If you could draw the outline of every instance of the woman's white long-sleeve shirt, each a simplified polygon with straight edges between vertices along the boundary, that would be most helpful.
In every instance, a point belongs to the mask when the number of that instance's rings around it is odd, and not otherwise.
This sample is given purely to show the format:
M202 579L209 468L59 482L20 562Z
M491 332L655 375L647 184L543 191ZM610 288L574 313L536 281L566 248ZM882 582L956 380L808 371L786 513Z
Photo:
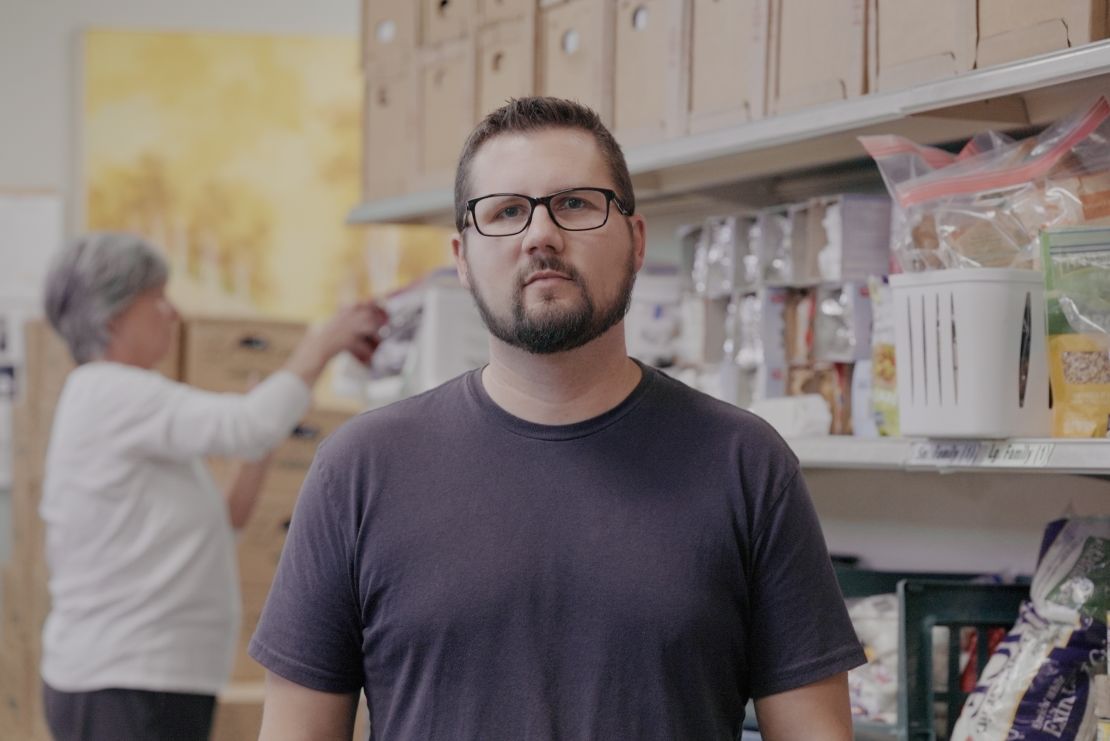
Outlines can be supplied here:
M47 456L40 513L46 525L46 550L52 606L43 631L42 677L53 689L72 691L124 688L216 694L229 679L241 617L233 534L224 497L208 474L203 455L259 458L287 436L308 408L311 392L298 376L285 371L274 374L247 394L216 394L173 382L152 371L115 363L97 362L80 366L68 376L56 411Z

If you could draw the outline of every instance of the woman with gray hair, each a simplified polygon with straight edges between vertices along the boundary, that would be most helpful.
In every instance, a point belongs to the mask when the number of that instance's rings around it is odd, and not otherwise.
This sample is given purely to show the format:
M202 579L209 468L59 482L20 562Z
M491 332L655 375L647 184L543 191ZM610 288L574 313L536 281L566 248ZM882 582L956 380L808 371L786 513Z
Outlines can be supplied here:
M208 738L216 694L229 679L240 618L233 529L243 526L257 498L268 452L286 438L309 407L311 389L329 359L344 349L367 363L386 315L370 302L348 307L305 336L282 368L245 394L215 394L172 381L151 370L167 355L178 314L164 292L169 268L157 249L136 236L106 232L77 239L59 254L48 276L45 301L48 320L65 341L78 366L68 377L57 407L48 450L40 513L45 523L51 610L44 626L42 671L47 722L58 741L200 740ZM219 493L203 462L209 454L262 460L245 464L227 493Z

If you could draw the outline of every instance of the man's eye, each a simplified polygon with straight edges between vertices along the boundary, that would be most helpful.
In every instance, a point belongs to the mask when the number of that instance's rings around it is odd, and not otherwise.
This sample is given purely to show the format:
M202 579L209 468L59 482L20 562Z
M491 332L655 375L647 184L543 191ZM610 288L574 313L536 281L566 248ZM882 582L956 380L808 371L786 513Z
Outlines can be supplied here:
M495 218L504 219L512 219L519 218L523 213L523 209L518 205L513 205L511 206L507 206L503 208L496 214Z
M568 197L562 203L561 208L564 210L580 210L588 207L589 203L582 198L572 197Z

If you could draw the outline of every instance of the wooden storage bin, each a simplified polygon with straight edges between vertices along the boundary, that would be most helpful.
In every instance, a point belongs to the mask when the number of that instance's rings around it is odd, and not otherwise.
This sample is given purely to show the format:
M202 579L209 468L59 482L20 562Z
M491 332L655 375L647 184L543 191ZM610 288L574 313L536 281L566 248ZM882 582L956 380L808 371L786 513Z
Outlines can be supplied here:
M478 0L478 15L480 24L484 25L512 19L516 19L535 14L537 0Z
M1024 58L1080 45L1106 38L1108 33L1108 0L990 0L979 0L979 19L978 66L983 67L1014 61Z
M250 386L282 367L305 333L305 325L298 323L253 319L196 318L186 321L184 332L182 375L184 382L197 387L220 392L246 392Z
M613 28L615 5L611 0L565 0L564 2L545 4L540 11L539 89L541 94L573 99L595 110L607 126L612 124L613 54Z
M868 12L868 55L870 87L872 92L901 89L925 82L955 76L972 70L975 65L978 35L977 0L870 0Z
M453 182L455 168L461 149L475 122L475 93L474 45L472 40L466 40L431 50L425 50L419 71L419 101L420 105L419 146L419 160L416 190L450 187Z
M420 0L421 16L421 44L426 47L461 39L467 36L477 16L478 8L478 0Z
M476 121L505 104L508 99L533 95L536 89L535 58L536 27L534 14L519 18L500 22L482 29L477 36L476 107Z
M772 0L772 41L769 113L778 114L814 105L846 100L866 93L866 0L823 0L817 3L806 0Z
M687 104L688 127L691 132L701 132L762 118L766 112L767 83L770 42L770 0L691 0L690 37L690 59Z
M400 196L411 190L416 164L416 152L414 132L416 121L413 73L404 73L396 76L371 78L367 83L365 96L363 166L363 193L367 200Z
M366 75L377 78L389 75L397 75L407 71L412 64L417 45L420 6L410 0L362 0L362 42L363 68Z
M658 141L684 132L682 102L686 83L684 72L687 63L686 24L688 16L686 0L617 0L615 41L613 123L615 136L625 147Z

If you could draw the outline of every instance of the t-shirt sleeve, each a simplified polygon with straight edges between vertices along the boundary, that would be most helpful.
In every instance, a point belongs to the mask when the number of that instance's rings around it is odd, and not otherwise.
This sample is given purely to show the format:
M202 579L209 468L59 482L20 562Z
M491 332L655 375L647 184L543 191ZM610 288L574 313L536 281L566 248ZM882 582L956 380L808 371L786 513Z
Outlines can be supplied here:
M205 455L224 455L251 459L258 458L283 441L306 411L310 401L309 389L299 377L289 371L278 371L245 394L210 392L148 374L142 379L149 387L139 403L133 405L136 418L127 428L133 447L149 455L180 459L189 459Z
M323 692L354 692L362 687L361 617L352 555L357 530L356 501L347 484L330 475L325 453L325 443L310 469L298 501L276 574L256 631L247 652L267 669L299 685Z
M752 696L758 698L801 687L863 664L866 659L848 616L814 508L801 473L797 469L767 511L763 523L758 523L752 547L752 596L749 658Z

